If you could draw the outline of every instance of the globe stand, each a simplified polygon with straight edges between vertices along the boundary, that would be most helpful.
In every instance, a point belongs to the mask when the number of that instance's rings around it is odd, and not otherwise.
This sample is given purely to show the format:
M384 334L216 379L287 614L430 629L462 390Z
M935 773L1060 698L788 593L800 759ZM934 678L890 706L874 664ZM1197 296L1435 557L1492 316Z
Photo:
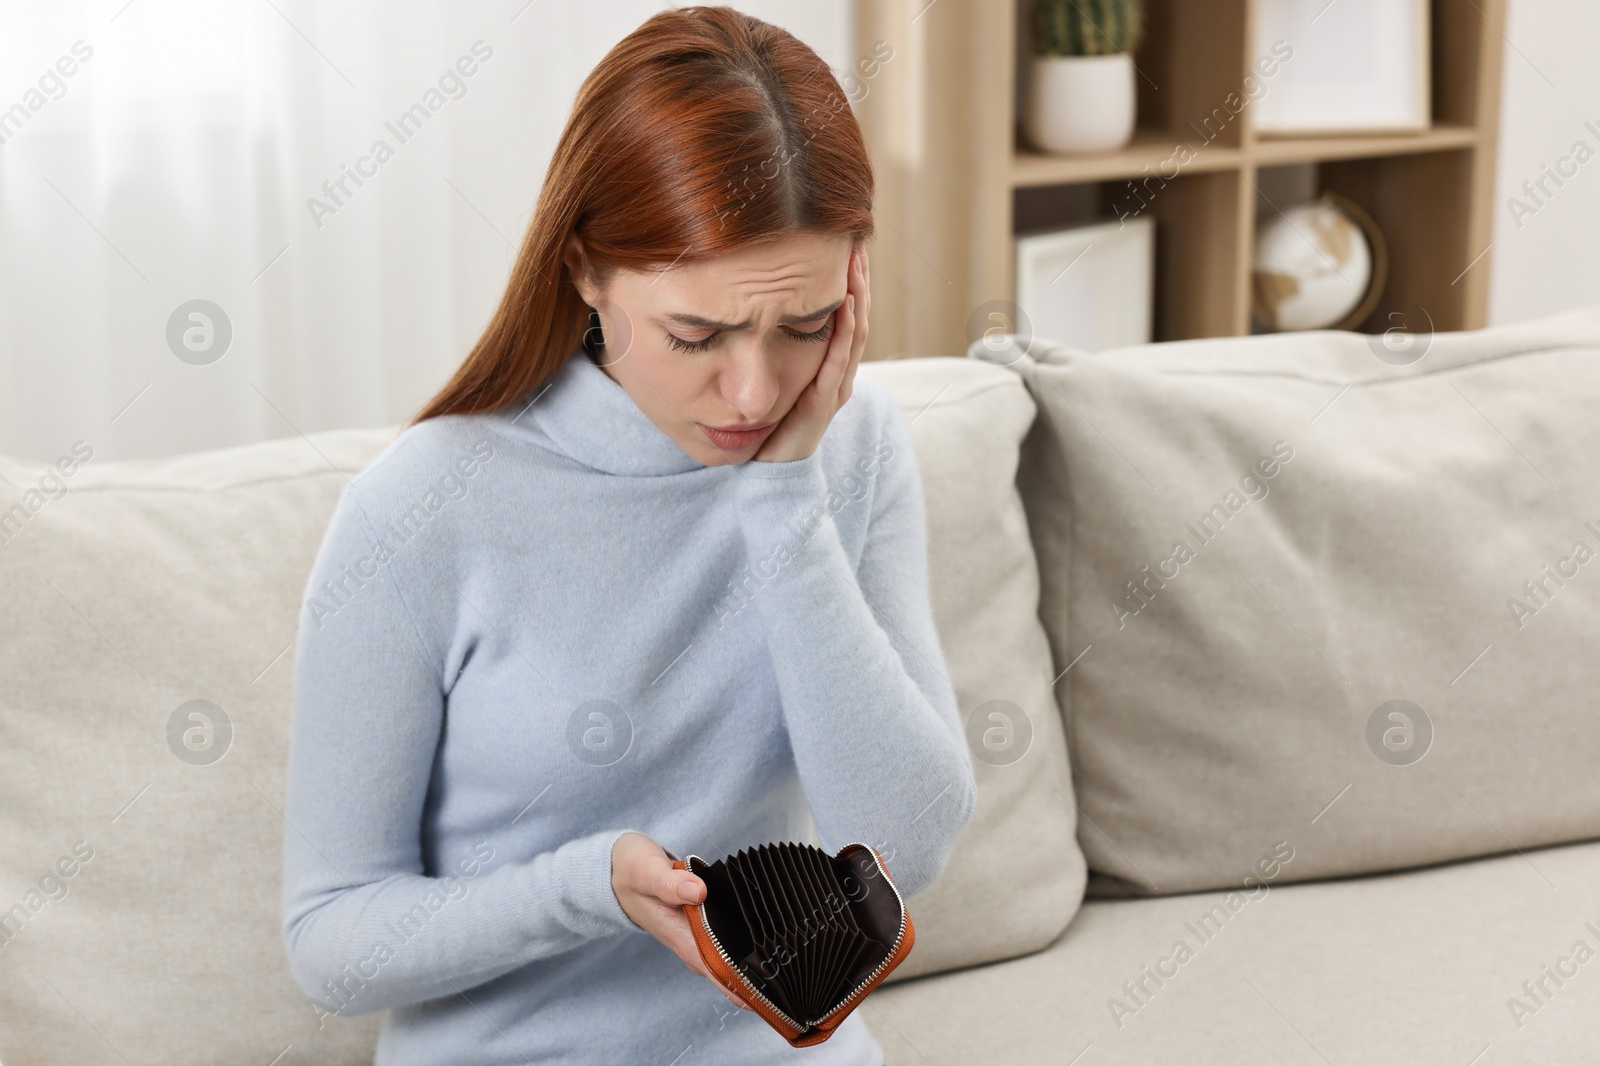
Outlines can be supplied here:
M1367 291L1355 309L1341 321L1330 328L1340 330L1355 330L1370 316L1381 300L1386 287L1389 257L1385 238L1371 215L1349 198L1330 190L1324 190L1320 195L1348 216L1361 228L1367 239L1371 258L1371 274Z

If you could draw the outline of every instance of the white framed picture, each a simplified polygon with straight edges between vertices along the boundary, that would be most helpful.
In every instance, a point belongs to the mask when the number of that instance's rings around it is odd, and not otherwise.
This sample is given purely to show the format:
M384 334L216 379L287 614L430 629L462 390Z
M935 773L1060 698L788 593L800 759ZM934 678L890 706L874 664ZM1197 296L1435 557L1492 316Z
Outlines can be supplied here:
M1273 77L1261 79L1266 90L1253 104L1255 131L1266 136L1317 135L1341 133L1412 132L1431 125L1430 61L1430 19L1427 0L1259 0L1254 5L1251 56L1277 60Z
M1065 229L1016 234L1015 241L1017 304L1028 318L1032 336L1094 352L1151 341L1155 222L1147 216Z

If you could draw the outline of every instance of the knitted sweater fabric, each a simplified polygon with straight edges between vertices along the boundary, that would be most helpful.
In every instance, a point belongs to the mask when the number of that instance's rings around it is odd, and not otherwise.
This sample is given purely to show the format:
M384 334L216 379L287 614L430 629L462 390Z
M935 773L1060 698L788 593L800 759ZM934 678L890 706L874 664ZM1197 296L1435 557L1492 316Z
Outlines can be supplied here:
M687 455L580 346L544 387L499 412L433 418L406 429L341 492L306 586L296 648L283 863L283 934L293 977L315 1009L342 1017L382 1010L376 1066L613 1063L879 1065L884 1056L858 1009L820 1046L793 1049L754 1012L738 1010L623 911L611 886L611 845L632 829L677 855L712 860L769 841L812 841L831 853L850 841L876 846L909 908L942 870L977 800L972 768L929 601L924 499L907 423L887 389L860 376L811 457L708 466Z

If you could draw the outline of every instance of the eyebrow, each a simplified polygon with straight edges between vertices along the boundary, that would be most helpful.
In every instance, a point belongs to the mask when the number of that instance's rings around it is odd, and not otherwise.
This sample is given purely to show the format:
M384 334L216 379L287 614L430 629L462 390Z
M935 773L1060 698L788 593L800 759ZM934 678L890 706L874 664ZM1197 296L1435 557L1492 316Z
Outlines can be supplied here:
M734 332L748 327L751 323L723 323L687 313L673 313L666 316L672 322L687 327L727 332ZM840 300L825 308L809 314L791 315L782 316L778 320L779 324L794 324L814 321L834 313L845 301Z

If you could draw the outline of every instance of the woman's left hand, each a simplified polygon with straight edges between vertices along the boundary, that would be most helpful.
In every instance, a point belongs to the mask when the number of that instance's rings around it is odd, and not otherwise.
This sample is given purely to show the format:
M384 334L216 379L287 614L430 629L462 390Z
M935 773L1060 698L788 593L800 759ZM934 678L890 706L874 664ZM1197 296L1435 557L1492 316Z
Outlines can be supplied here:
M751 459L763 462L787 462L806 458L813 454L834 415L850 397L854 379L866 342L870 298L868 265L865 247L857 245L852 251L847 269L847 297L835 314L834 331L824 358L815 377L800 394L794 405Z

